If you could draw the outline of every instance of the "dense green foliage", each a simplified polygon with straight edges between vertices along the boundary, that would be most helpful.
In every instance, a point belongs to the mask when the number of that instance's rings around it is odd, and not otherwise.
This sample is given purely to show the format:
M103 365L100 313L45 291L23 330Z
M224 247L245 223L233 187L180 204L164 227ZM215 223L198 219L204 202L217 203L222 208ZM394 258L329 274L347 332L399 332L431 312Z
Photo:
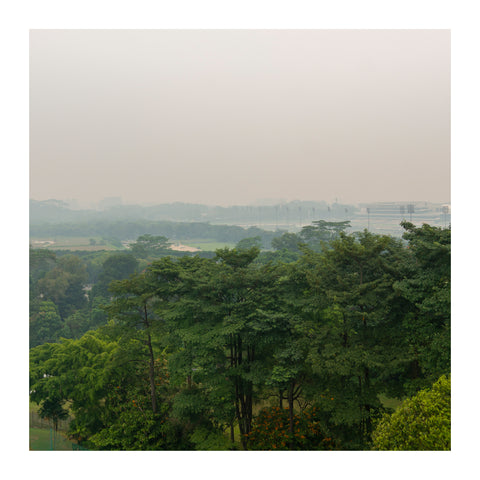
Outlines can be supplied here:
M431 388L422 390L412 397L404 401L402 405L392 414L385 415L381 420L373 433L373 444L375 450L450 450L451 446L451 380L443 375Z
M219 249L212 259L196 255L168 256L166 237L142 234L129 251L120 253L101 252L84 257L32 250L31 255L31 398L45 410L60 416L67 405L72 413L71 435L92 449L123 450L190 449L335 449L354 450L371 448L374 426L386 411L380 397L408 398L450 371L450 230L405 223L405 241L367 232L347 234L348 222L317 222L299 233L280 236L275 252L260 252L261 242L257 236L241 240L234 249Z

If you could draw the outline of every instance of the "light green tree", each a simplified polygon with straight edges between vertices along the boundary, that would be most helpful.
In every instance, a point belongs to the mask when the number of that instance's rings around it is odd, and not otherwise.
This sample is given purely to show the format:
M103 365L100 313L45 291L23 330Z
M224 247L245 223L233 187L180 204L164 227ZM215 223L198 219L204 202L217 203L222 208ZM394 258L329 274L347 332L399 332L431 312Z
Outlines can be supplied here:
M404 401L402 405L392 414L385 414L372 434L374 450L451 450L451 377L443 376L429 389L421 390L413 397Z

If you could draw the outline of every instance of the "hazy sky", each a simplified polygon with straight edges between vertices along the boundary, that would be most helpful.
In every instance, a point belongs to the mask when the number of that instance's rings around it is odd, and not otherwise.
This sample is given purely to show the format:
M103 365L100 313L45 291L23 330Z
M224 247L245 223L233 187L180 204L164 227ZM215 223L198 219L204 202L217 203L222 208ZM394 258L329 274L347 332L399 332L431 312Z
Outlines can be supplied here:
M125 203L163 203L176 201L225 205L250 203L262 198L356 202L405 200L450 201L450 32L446 30L32 30L30 40L30 196L35 199L76 199L87 202L120 195Z

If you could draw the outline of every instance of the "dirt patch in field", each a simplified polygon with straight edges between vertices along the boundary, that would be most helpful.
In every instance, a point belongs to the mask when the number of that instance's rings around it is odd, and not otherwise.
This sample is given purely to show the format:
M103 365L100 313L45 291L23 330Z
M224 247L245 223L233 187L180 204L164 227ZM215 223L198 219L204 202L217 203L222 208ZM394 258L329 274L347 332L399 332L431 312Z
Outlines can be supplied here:
M200 249L198 248L180 244L176 244L176 245L169 246L171 250L179 251L194 252L200 251Z

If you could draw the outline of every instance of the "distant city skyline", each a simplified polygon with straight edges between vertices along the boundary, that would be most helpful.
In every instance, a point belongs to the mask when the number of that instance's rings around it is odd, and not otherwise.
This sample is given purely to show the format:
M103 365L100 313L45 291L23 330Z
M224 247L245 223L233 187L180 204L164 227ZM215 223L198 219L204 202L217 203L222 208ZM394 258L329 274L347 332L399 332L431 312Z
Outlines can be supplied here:
M450 203L450 32L446 30L32 30L30 40L30 197L36 200L76 198L81 204L93 204L109 197L121 197L124 204L198 203L209 205L245 205L268 199L338 202L353 204L387 201L411 201Z

